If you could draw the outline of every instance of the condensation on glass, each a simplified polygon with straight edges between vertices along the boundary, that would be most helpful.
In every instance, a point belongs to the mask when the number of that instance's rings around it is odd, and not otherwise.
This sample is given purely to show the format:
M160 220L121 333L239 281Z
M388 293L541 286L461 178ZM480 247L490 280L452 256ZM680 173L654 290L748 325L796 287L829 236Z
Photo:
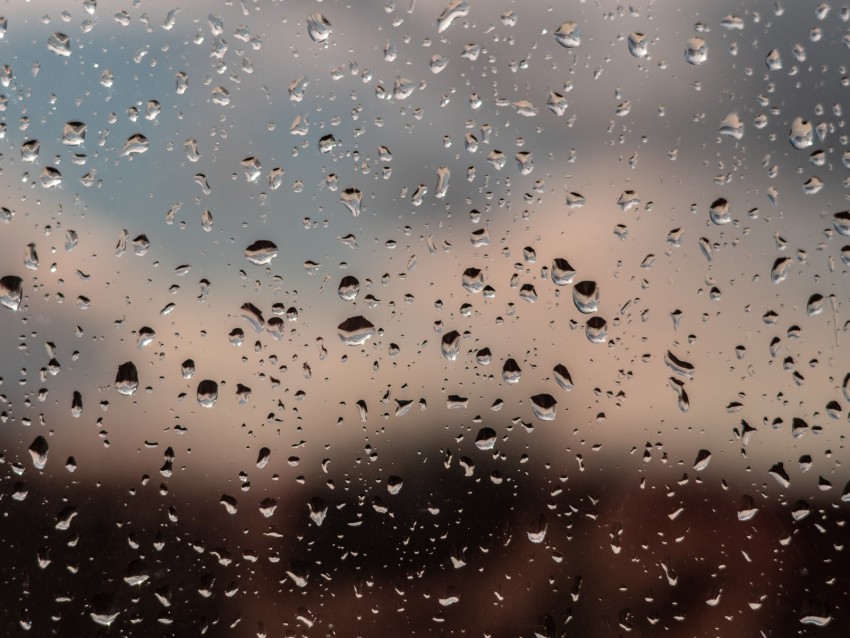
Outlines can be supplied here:
M4 564L0 580L0 635L233 636L837 636L849 633L850 252L848 108L850 7L824 2L527 2L478 0L272 1L51 0L0 4L0 326L0 511Z

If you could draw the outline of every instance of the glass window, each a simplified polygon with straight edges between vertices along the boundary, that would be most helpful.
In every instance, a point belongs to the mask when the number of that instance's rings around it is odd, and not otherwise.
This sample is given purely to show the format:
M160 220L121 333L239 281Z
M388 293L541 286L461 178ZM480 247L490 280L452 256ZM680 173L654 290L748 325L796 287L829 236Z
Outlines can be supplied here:
M850 405L850 235L847 106L850 7L823 2L571 2L463 0L183 0L7 0L0 9L0 326L0 532L4 540L0 635L223 636L778 636L848 635L848 409Z

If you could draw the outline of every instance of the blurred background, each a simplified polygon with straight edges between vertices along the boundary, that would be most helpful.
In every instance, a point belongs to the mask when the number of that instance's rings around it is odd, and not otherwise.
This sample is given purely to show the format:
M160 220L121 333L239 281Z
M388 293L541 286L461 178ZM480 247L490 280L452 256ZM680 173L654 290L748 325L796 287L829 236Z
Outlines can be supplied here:
M401 0L322 2L9 1L0 5L0 129L2 385L0 524L5 540L0 621L3 635L375 636L380 635L562 636L569 635L771 636L842 635L849 630L847 556L848 301L850 153L846 123L850 8L826 3L570 3Z

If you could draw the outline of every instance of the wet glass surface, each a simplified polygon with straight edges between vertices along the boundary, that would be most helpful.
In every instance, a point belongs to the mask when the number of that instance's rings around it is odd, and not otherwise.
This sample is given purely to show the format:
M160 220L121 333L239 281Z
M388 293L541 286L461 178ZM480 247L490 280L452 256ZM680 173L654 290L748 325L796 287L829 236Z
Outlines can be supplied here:
M16 2L0 3L0 305L0 523L6 564L0 579L0 635L221 636L840 636L850 632L848 557L850 358L850 150L846 125L850 7L804 2L566 3L454 0L156 2L152 0Z

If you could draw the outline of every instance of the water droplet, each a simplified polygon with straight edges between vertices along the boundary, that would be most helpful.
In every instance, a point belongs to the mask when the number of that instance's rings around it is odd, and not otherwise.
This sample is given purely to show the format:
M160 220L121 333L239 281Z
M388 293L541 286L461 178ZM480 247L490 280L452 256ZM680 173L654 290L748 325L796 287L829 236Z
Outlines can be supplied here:
M459 352L461 337L460 332L453 330L443 335L441 342L441 354L448 360L453 361L457 359Z
M641 201L637 196L635 190L624 190L618 199L617 205L621 210L625 212L640 205Z
M692 364L679 358L669 350L665 354L664 361L673 372L689 379L693 378L693 376L695 369Z
M338 333L341 340L344 344L350 346L361 345L375 334L374 325L362 316L355 316L347 319L338 325Z
M738 140L742 139L744 134L744 124L736 112L732 112L727 115L721 123L719 130L720 135L728 136Z
M328 508L326 503L321 497L312 497L308 503L308 510L310 519L318 526L321 526L327 514Z
M125 583L132 587L136 587L145 583L149 578L149 574L144 562L140 559L137 559L130 562L125 573L124 580Z
M90 617L97 624L103 626L110 627L120 613L114 600L114 594L96 594L92 599Z
M497 170L501 170L505 166L507 159L505 155L502 151L498 150L492 150L487 156L487 161L494 166Z
M259 240L254 242L246 248L245 255L249 262L256 265L264 265L269 263L278 256L278 251L277 247L273 242L266 240Z
M515 109L518 114L524 117L534 117L538 114L538 110L532 103L527 100L519 100L512 103L512 105Z
M689 402L689 398L684 387L684 382L671 376L668 380L669 386L672 389L677 393L678 405L680 411L684 413L688 412L690 406Z
M812 195L816 194L821 191L824 186L824 182L816 176L812 176L804 183L802 189L805 195Z
M70 56L71 52L70 38L66 35L60 32L53 32L48 39L47 48L52 52L60 56L66 57Z
M240 328L235 328L230 331L228 337L230 343L235 346L241 346L244 342L245 335L243 330Z
M825 298L821 295L816 293L809 297L806 310L809 317L821 314L824 310L826 305Z
M758 511L753 498L748 495L743 495L740 500L737 515L739 521L744 522L751 520L754 518Z
M557 402L552 395L543 393L532 396L530 400L533 412L537 418L546 421L551 421L556 418Z
M696 65L702 64L707 60L708 48L703 38L697 37L691 37L687 43L685 53L685 59L689 64Z
M40 142L37 140L28 140L21 145L21 159L25 162L35 162L38 158L40 147Z
M448 168L444 166L440 166L437 170L437 184L435 190L434 197L441 199L445 197L449 186L450 172Z
M722 27L727 30L742 30L744 27L744 22L742 18L735 15L729 14L722 19L721 24Z
M647 36L642 33L634 32L628 36L628 50L635 58L646 58L648 55L648 48L649 40Z
M64 246L65 250L69 252L75 248L78 244L79 240L77 231L68 229L65 233L65 244Z
M43 436L39 435L35 439L30 446L29 449L33 464L36 469L41 470L45 467L47 460L49 449L47 441Z
M785 280L792 265L793 265L793 261L790 257L777 258L771 270L771 281L774 283L779 283Z
M116 376L115 385L117 391L121 394L127 396L132 396L137 391L139 383L138 372L135 365L131 362L127 362L120 365Z
M387 488L388 492L392 495L397 495L401 490L403 486L403 481L400 477L396 476L390 476L387 480Z
M800 618L800 623L806 625L812 625L818 627L826 627L831 623L832 619L831 615L824 613L807 613Z
M459 18L465 17L469 14L470 8L468 0L452 0L439 16L437 21L438 33L442 33L451 26L454 21Z
M693 465L693 469L698 472L706 470L711 460L711 452L705 449L701 449L697 454Z
M332 151L337 145L337 141L333 134L327 134L319 139L318 145L320 153L324 154Z
M72 395L72 399L71 410L72 417L77 418L82 415L83 407L83 403L82 394L78 391L74 391Z
M462 275L462 285L468 292L477 293L481 291L484 287L484 279L482 271L476 268L472 267L465 270Z
M532 152L522 151L515 154L515 159L517 163L517 167L521 175L529 175L534 170L533 160L533 156Z
M325 43L330 37L332 33L332 25L325 16L320 13L313 13L307 16L307 27L309 36L314 42L321 43Z
M555 92L550 92L547 99L546 105L549 110L559 117L564 115L568 106L568 102L562 94Z
M47 166L42 168L41 175L41 183L44 188L56 188L60 186L63 178L61 172L56 168Z
M570 374L567 368L562 364L557 364L553 370L553 375L556 381L561 388L568 391L573 389L573 382Z
M783 489L787 489L791 483L790 478L782 462L780 462L773 465L768 472L770 476L772 476Z
M360 289L360 284L357 278L350 276L344 276L340 282L338 289L338 294L340 298L346 301L352 301L356 299Z
M541 514L528 529L527 533L529 540L533 543L542 543L545 539L548 527L547 521L545 516Z
M533 303L537 301L538 297L536 291L536 290L532 284L523 284L520 289L519 294L520 299Z
M259 509L260 512L263 517L268 518L272 517L277 507L277 502L275 499L268 497L270 498L265 498L260 502Z
M260 161L255 157L251 156L243 159L240 163L243 170L243 175L248 183L256 183L262 175L262 169Z
M801 150L809 147L813 144L814 138L814 132L811 123L802 119L800 116L793 120L789 135L789 139L794 148Z
M481 450L491 450L495 445L497 436L495 430L489 427L482 427L477 434L475 442L476 447Z
M133 156L144 153L148 150L149 145L149 141L144 135L137 133L128 138L121 151L120 155L123 157Z
M596 282L588 280L579 282L574 286L572 294L574 303L577 309L584 314L589 314L597 311L599 300L599 289Z
M156 335L155 331L151 328L146 326L139 329L138 333L137 348L140 349L150 344L154 339Z
M601 317L595 316L587 320L585 331L587 339L593 343L605 343L607 339L607 323L605 319Z
M178 95L183 95L188 88L188 75L184 72L180 71L175 74L175 81L176 91Z
M551 272L552 282L559 286L567 285L571 283L575 275L575 271L566 259L560 258L555 258L552 263Z
M578 47L581 43L581 30L578 24L574 22L563 22L553 34L557 42L562 46L566 48L573 48Z
M197 388L196 398L199 405L206 408L211 408L215 405L218 395L218 384L212 380L207 379L200 382Z
M844 211L833 214L833 226L840 235L846 236L850 236L850 211Z
M186 359L181 365L181 376L185 379L191 379L195 372L195 362L191 359Z
M256 466L260 469L264 468L269 462L271 453L270 449L266 447L262 447L258 453L258 457L256 462Z
M810 505L806 501L802 500L798 500L792 507L792 518L796 523L804 519L810 515L812 511Z
M347 188L340 194L340 200L354 217L359 216L361 212L362 200L362 194L357 188Z
M231 99L229 91L225 87L219 86L212 88L211 95L211 99L214 104L222 106L227 106L230 102Z
M22 301L23 295L23 279L13 275L8 275L0 278L0 304L5 307L14 311L18 310Z
M765 62L766 66L769 71L776 71L781 70L783 66L780 54L778 49L773 49L766 55Z
M519 382L521 378L521 369L517 362L512 358L508 358L503 365L502 374L503 381L509 384L515 384Z
M231 515L237 514L238 510L238 503L237 499L232 496L225 494L223 494L220 499L220 504L224 507L226 512Z

